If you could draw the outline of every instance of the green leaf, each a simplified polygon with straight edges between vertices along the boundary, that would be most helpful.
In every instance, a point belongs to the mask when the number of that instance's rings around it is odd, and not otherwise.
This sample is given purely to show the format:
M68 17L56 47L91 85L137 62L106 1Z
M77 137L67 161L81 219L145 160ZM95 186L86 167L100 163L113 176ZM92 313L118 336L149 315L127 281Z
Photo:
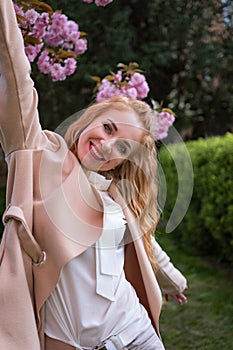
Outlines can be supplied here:
M37 0L23 0L16 2L20 5L23 6L24 10L26 8L32 8L36 10L37 10L51 14L53 13L53 10L51 6L44 2Z
M101 79L99 76L90 76L92 77L90 78L98 83L100 83Z
M108 80L110 80L108 81L114 80L115 77L113 72L112 75L107 75L103 78Z
M117 66L118 68L127 69L128 66L122 63L118 63Z
M168 112L170 114L175 115L175 114L171 109L167 108L162 108L162 111Z
M24 42L26 43L35 46L33 45L37 45L41 43L41 41L33 36L34 35L30 35L26 34L24 37Z
M136 62L130 62L129 64L129 68L134 69L138 68L139 66L140 65Z
M26 20L27 19L23 16L19 14L16 14L17 20L20 25L21 22L25 22Z
M83 38L87 36L87 33L83 31L81 31L80 34L80 38Z
M61 58L75 58L76 60L77 56L73 51L66 51L62 49L59 49L57 53L57 55Z

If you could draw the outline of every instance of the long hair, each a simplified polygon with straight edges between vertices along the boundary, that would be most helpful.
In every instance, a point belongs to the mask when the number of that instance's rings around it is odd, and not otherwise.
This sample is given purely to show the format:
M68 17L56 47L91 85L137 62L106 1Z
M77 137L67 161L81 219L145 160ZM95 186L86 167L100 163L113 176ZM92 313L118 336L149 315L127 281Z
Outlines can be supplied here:
M126 202L133 213L138 220L143 237L143 241L146 252L153 267L156 268L156 262L153 247L151 241L151 235L153 235L159 218L159 213L157 201L157 157L155 143L152 133L152 111L148 104L142 101L127 98L122 96L118 96L94 104L87 108L80 118L69 127L65 135L65 139L70 150L76 154L77 144L77 140L84 129L96 118L111 109L122 111L134 111L138 117L143 126L145 131L141 144L140 152L135 152L129 159L125 159L119 166L109 171L100 173L106 176L111 176L116 184Z

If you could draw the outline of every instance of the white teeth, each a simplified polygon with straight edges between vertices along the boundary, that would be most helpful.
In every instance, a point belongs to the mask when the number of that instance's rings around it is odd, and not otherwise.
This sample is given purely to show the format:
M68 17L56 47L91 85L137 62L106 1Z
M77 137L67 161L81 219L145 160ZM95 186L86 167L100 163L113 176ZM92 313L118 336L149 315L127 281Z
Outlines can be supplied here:
M93 145L92 150L96 157L101 158L99 159L103 159L102 155L98 152L94 146Z

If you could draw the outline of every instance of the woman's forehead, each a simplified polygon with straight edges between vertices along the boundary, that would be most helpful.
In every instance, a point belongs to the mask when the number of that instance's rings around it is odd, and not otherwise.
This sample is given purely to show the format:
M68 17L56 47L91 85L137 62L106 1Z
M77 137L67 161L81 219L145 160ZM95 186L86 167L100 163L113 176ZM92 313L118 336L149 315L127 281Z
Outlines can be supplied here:
M142 129L143 128L143 124L138 115L135 111L130 109L126 110L111 109L109 110L104 112L95 119L98 123L99 122L106 120L112 121L115 125L116 124L127 127L127 126L131 127L129 126L137 127Z

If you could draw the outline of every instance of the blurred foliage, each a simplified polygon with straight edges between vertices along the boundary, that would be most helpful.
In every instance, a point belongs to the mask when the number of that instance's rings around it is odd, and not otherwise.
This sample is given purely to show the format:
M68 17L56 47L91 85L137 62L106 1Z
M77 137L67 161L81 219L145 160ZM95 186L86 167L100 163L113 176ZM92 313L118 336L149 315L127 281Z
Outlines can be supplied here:
M224 137L222 136L196 140L178 144L170 145L166 148L162 147L159 154L159 159L166 177L167 191L167 199L162 217L163 223L166 223L174 206L177 196L178 184L181 180L178 176L175 163L172 158L170 150L181 157L186 150L184 146L188 149L192 161L194 176L194 184L192 200L185 216L181 223L174 231L178 239L185 247L189 251L196 251L201 254L206 253L213 255L216 259L229 261L233 262L232 250L233 246L233 194L232 190L233 186L233 176L232 172L233 166L233 134L227 133ZM179 177L183 177L183 173L179 173Z
M90 76L96 75L103 77L120 62L125 63L136 60L145 73L151 89L149 98L160 100L174 110L177 116L176 127L185 139L224 134L228 130L232 129L233 102L232 98L233 88L233 43L232 39L233 29L232 16L233 6L231 1L209 0L204 1L180 0L153 0L145 2L138 0L115 0L109 5L104 8L74 0L46 0L55 9L62 9L64 13L79 24L81 31L87 32L88 46L88 51L79 59L77 72L65 82L52 83L33 68L33 75L40 94L40 107L42 122L45 127L54 129L63 119L92 102L92 90L94 86Z
M161 234L159 238L159 243L172 259L178 269L187 277L189 289L185 293L189 299L187 304L179 305L170 298L168 303L164 301L160 318L160 330L164 345L166 350L215 350L232 349L232 345L233 325L232 321L233 305L233 296L232 292L233 284L233 275L232 266L228 264L221 264L209 256L201 257L189 253L184 249L182 249L175 234Z

